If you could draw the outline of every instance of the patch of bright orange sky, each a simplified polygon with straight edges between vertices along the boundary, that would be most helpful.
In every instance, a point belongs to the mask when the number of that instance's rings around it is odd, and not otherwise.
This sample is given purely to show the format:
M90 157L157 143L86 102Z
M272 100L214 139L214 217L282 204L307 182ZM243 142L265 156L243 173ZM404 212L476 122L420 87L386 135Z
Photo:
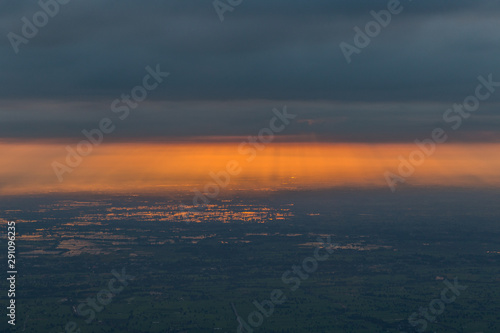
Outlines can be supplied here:
M113 143L96 146L90 155L83 157L82 163L71 172L63 174L63 181L59 182L51 164L55 161L66 163L66 145L53 143L0 143L0 150L3 154L0 163L0 195L11 195L56 192L102 191L117 192L139 192L200 189L212 180L208 173L224 171L229 161L237 161L242 171L236 176L231 176L227 189L246 190L321 188L344 186L388 186L383 174L388 171L398 174L399 155L406 157L417 148L414 144L343 144L321 143L270 143L261 151L257 151L254 161L248 161L251 152L241 153L239 149L241 141L218 143L185 143L165 144ZM450 186L491 186L500 187L500 144L449 144L437 146L436 152L415 169L415 173L406 180L409 185Z

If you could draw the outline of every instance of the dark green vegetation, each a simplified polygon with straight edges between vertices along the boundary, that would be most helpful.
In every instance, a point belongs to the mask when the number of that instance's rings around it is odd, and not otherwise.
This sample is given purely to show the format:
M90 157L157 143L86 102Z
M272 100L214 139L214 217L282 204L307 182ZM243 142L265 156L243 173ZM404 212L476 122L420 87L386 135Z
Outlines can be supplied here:
M205 222L188 224L172 212L178 213L177 203L157 197L124 196L120 197L6 198L1 203L2 218L17 220L18 242L17 321L16 332L63 332L67 322L74 321L83 332L236 332L238 325L230 303L245 320L255 308L252 301L269 299L272 289L282 289L287 299L254 332L412 332L408 317L438 297L445 286L442 278L452 281L456 276L460 284L469 287L427 327L426 332L500 332L500 218L497 192L415 190L395 194L372 190L274 194L266 197L226 200L199 214ZM313 254L315 241L319 235L339 244L327 261L319 262L318 267L294 292L281 279L282 274ZM114 278L110 271L123 269L134 277L89 324L72 310L89 297L94 298ZM1 259L6 262L6 226L2 228ZM7 331L7 320L4 314L0 330ZM7 291L5 279L2 288Z

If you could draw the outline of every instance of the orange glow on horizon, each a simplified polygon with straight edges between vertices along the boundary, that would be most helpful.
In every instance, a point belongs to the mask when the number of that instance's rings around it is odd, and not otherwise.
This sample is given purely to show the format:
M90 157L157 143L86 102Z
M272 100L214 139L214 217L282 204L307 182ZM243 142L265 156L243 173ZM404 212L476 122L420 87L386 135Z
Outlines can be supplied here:
M398 155L406 157L418 147L412 144L342 144L312 143L280 143L268 144L264 150L256 152L254 161L247 161L250 155L248 150L242 155L238 149L240 142L199 144L189 143L167 144L106 144L96 147L90 155L83 157L82 163L71 172L63 175L63 182L59 182L52 168L53 160L64 164L66 156L65 145L55 144L0 143L4 158L0 162L0 195L11 195L56 192L102 191L117 192L137 192L202 189L205 184L213 182L208 173L225 170L228 162L233 160L239 163L242 173L231 177L227 190L260 190L322 188L342 186L388 186L383 174L387 171L397 174L399 164ZM415 173L406 180L409 185L468 186L491 186L500 187L500 144L437 145L436 152L421 165L416 167Z

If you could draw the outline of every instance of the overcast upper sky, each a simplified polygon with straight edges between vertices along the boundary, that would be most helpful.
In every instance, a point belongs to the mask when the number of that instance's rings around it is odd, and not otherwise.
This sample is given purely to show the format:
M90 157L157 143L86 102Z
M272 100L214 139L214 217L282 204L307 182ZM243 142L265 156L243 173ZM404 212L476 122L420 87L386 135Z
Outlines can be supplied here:
M500 81L500 1L494 0L401 0L402 13L393 16L391 22L348 64L339 46L340 42L353 43L355 25L363 28L372 18L370 11L386 10L388 1L364 0L244 0L231 11L225 12L222 23L211 0L72 0L59 8L59 12L26 44L20 44L16 55L7 35L12 32L22 37L23 17L31 21L40 7L37 1L0 0L0 138L80 138L82 129L93 129L101 118L110 117L118 124L112 140L167 140L204 136L233 136L254 134L268 123L274 107L280 109L286 104L290 113L297 114L296 122L281 134L301 136L313 140L372 142L411 142L415 139L428 137L433 128L444 125L442 117L446 109L473 93L478 83L477 77L492 74L495 81ZM500 88L451 137L458 141L500 141ZM171 74L122 122L110 109L111 102L142 82L147 66L156 67Z

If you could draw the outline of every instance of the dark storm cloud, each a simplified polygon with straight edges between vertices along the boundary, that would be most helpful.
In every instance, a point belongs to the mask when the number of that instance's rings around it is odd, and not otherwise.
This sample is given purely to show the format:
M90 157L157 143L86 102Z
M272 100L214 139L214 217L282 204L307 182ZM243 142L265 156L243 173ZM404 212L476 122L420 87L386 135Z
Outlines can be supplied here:
M427 139L434 128L441 127L447 130L453 142L500 142L499 128L500 122L498 115L499 104L485 106L481 111L465 121L459 131L452 131L442 118L443 114L451 105L436 103L421 103L402 105L391 103L339 103L327 101L318 101L310 102L253 100L247 101L218 102L214 101L196 102L145 102L141 109L132 111L129 117L122 121L110 111L107 102L84 103L72 102L64 103L58 102L36 101L28 105L24 102L6 103L0 106L0 132L3 138L18 139L56 139L70 144L83 137L82 130L91 130L98 127L99 121L103 118L111 118L117 129L106 137L106 142L123 141L156 141L154 142L196 140L200 136L211 136L213 141L222 141L230 139L242 141L245 137L257 135L262 128L269 126L269 120L274 117L273 108L280 110L287 104L288 114L297 115L294 122L285 129L282 140L346 142L412 142L416 139Z
M0 137L60 137L75 136L109 111L109 103L141 82L146 66L158 64L172 75L141 106L133 121L123 122L123 132L117 133L118 137L217 135L242 135L259 128L270 110L285 103L300 114L300 121L291 133L324 136L340 140L406 140L438 122L444 111L451 103L459 103L475 89L477 76L492 73L500 81L499 57L500 53L500 2L491 0L401 1L404 10L348 65L339 47L340 42L353 43L354 26L363 27L371 18L370 11L386 9L387 1L293 0L271 1L245 0L231 12L226 12L224 22L220 22L211 0L154 1L72 0L32 39L15 54L6 35L10 32L20 34L23 16L30 18L40 9L36 1L0 1L0 54L0 98L2 102L0 116ZM482 107L483 113L463 128L463 132L489 133L497 123L499 94ZM378 105L371 111L369 102ZM92 107L80 105L84 100ZM219 101L232 101L230 106Z

